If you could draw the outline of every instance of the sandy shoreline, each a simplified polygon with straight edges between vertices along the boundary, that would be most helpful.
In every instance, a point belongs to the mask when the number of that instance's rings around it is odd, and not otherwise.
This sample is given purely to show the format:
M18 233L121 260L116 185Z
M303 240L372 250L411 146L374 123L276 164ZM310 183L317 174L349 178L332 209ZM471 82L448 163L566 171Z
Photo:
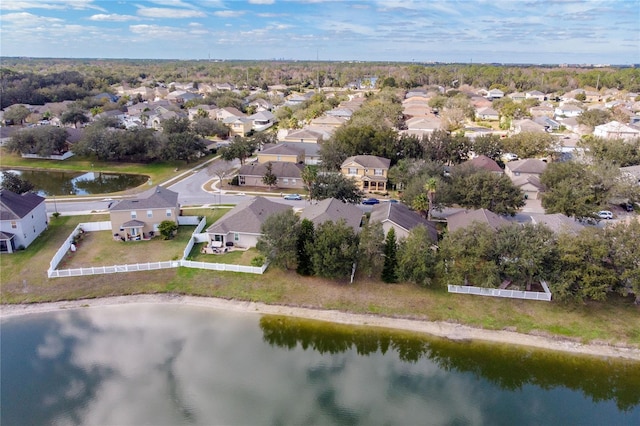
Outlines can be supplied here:
M346 324L378 327L422 333L454 340L474 340L534 347L544 349L603 357L621 358L640 361L640 349L628 348L599 344L583 344L570 340L525 334L502 330L486 330L453 323L424 321L383 317L374 315L354 314L336 311L274 305L268 305L261 303L202 297L159 294L153 295L120 296L95 299L34 304L0 305L0 319L35 313L52 312L69 309L128 304L173 304L204 307L239 312L288 316Z

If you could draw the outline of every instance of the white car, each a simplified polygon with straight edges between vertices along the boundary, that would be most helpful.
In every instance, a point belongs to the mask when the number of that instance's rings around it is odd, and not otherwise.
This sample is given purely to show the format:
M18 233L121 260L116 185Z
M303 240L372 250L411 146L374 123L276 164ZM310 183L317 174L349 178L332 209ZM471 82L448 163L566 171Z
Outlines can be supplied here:
M597 214L600 219L613 219L613 214L611 211L603 210L601 212L600 210Z

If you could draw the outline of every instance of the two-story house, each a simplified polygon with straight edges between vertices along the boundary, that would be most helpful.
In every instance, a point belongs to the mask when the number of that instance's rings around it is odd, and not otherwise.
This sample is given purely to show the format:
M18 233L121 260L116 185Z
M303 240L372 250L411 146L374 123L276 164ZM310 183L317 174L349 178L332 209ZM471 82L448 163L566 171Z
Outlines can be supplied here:
M26 248L47 228L48 224L45 202L45 198L39 196L33 193L25 193L20 195L3 188L0 192L0 253L12 253L21 248Z
M387 179L390 164L390 160L382 157L367 155L358 155L349 157L341 164L341 173L346 176L354 179L359 188L365 192L378 191L386 191Z
M110 208L110 218L114 237L122 239L126 241L147 239L157 234L160 223L167 220L177 222L180 211L178 200L178 193L162 187L158 186L142 193L135 198L122 200Z

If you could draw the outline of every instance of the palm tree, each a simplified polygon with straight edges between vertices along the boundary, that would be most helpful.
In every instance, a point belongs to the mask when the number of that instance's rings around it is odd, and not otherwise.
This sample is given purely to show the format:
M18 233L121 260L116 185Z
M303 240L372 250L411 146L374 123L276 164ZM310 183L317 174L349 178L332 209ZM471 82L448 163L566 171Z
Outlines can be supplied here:
M427 195L429 206L428 204L427 216L427 220L431 220L431 216L433 208L434 202L437 186L437 179L432 177L428 179L424 186L425 191L427 191Z

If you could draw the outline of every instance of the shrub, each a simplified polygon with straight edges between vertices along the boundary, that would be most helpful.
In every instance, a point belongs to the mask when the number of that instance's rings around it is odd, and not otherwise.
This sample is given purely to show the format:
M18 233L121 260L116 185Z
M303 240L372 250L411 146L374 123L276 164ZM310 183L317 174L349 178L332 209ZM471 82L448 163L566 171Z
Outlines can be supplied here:
M265 261L265 257L261 255L257 255L259 256L255 256L251 261L251 266L258 267L260 267L264 265Z

